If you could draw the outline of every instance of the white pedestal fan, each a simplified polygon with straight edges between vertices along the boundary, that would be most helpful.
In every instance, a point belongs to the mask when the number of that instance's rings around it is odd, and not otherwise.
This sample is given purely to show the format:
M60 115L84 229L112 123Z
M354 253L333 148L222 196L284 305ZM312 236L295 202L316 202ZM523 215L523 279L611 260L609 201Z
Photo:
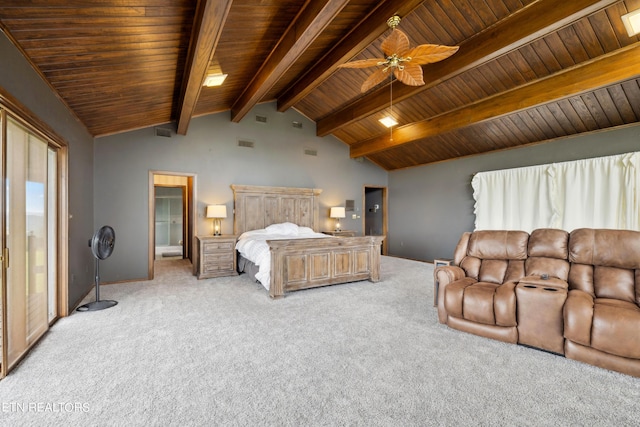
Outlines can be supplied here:
M96 299L94 302L85 304L77 308L78 311L94 311L101 310L115 306L118 301L108 300L100 300L99 289L99 260L103 260L109 257L113 251L115 240L115 233L112 227L108 226L104 226L95 232L92 238L89 242L89 245L95 258L95 277Z

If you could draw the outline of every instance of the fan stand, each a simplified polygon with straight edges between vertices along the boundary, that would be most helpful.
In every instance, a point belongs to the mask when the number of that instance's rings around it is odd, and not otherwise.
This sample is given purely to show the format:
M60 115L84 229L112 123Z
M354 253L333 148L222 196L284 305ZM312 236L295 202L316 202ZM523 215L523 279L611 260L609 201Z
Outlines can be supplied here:
M115 306L119 302L112 300L100 300L99 291L99 260L100 259L96 258L95 263L95 273L96 271L95 279L96 297L96 301L85 304L77 308L77 311L96 311L101 310Z
M99 260L108 258L113 250L115 239L115 233L112 227L108 226L104 226L94 233L93 237L89 241L89 245L95 258L95 277L96 299L97 301L85 304L77 308L78 311L94 311L101 310L115 306L118 302L109 300L100 301L99 288L100 283L99 274Z

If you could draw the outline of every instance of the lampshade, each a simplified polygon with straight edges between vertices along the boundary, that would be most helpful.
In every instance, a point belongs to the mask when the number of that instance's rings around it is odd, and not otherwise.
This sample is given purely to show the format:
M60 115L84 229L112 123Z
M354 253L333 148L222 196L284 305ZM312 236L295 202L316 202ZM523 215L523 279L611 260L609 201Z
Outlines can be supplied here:
M227 214L226 205L208 205L206 211L206 217L209 218L226 218Z
M333 218L345 218L345 208L343 207L332 207L330 211L330 217Z

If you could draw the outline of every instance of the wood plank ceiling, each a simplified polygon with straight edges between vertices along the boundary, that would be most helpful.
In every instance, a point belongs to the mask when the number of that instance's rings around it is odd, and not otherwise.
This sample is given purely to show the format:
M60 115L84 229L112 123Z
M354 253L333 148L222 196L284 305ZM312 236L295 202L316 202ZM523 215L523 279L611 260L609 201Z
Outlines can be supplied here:
M0 0L0 28L21 50L57 94L95 137L174 122L176 131L187 134L190 118L230 110L230 120L240 122L256 103L276 101L280 112L292 107L316 122L318 136L332 135L350 146L351 157L365 157L388 171L547 141L552 139L640 122L640 38L627 35L620 16L640 8L640 0L424 0ZM398 28L407 34L412 46L426 43L461 46L457 53L444 61L423 66L426 85L413 87L387 81L361 95L360 85L374 69L338 69L338 65L352 60L382 57L381 42L390 34L385 20L396 13L403 18ZM202 87L203 80L210 71L229 74L221 87ZM377 121L390 112L393 98L393 114L399 122L392 134Z

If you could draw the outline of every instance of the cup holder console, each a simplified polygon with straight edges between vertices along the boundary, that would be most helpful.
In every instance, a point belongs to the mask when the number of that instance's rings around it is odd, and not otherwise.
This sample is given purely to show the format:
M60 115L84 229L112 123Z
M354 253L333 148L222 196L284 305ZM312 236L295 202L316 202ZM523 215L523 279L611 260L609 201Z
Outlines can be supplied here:
M537 289L538 287L539 286L529 284L526 284L522 285L522 287L530 289ZM559 290L558 288L544 287L543 290L547 291L556 292Z
M516 291L518 343L552 352L558 354L564 354L563 320L563 308L568 292L568 285L565 281L545 275L529 276L524 278L516 285Z

